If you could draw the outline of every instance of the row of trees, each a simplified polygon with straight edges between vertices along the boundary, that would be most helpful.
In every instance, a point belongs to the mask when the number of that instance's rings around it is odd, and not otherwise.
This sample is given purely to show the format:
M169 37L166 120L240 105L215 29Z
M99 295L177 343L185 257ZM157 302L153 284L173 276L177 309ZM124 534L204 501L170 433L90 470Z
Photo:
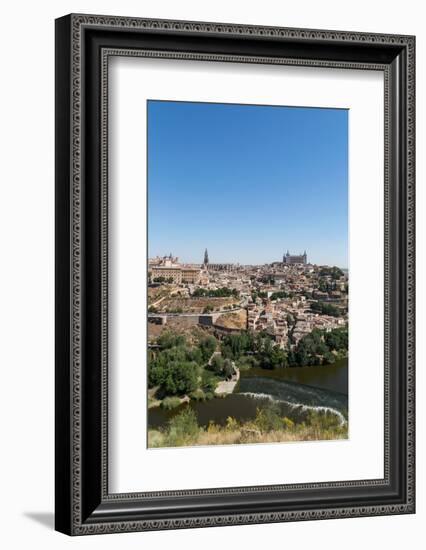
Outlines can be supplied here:
M167 277L160 276L158 277L151 278L148 280L152 283L166 283L170 284L173 283L173 278L171 277L165 278Z
M274 291L270 297L271 302L272 301L289 297L289 294L285 291L276 291L275 293Z
M247 332L229 335L224 338L221 345L221 351L223 356L238 362L239 365L245 367L260 367L268 369L287 367L286 352L277 346L269 335L263 332L257 333Z
M257 298L264 299L268 298L267 297L267 292L258 290L257 291L253 291L251 294L251 299L252 297L253 302L256 302Z
M328 332L316 329L301 339L293 350L288 352L278 347L270 336L264 332L256 333L246 332L226 336L221 343L222 356L236 361L239 366L244 368L257 367L269 369L326 364L333 364L337 358L346 356L348 348L348 330L346 326Z
M316 329L302 338L298 343L295 349L290 351L287 358L289 367L310 366L325 364L333 364L337 358L346 356L348 348L348 327L343 327L327 332L322 330Z
M312 311L325 315L327 315L335 317L339 317L343 314L342 313L341 309L332 304L324 302L313 302L310 307Z
M217 289L211 289L199 288L195 289L192 295L194 297L215 297L219 298L224 297L232 297L239 298L239 293L236 289L232 289L227 287L222 287Z

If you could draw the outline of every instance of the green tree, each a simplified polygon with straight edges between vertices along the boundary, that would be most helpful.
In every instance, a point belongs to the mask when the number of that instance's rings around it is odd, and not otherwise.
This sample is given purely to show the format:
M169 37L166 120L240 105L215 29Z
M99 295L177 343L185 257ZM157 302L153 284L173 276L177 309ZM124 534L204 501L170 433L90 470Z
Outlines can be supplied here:
M334 354L329 351L327 351L324 355L324 363L327 364L332 364L335 362L335 358Z
M222 373L225 378L227 379L231 378L235 371L232 361L229 359L225 359L223 365Z
M198 386L198 367L195 363L187 362L181 363L177 362L170 365L165 376L162 387L167 395L182 395L187 394L195 390Z
M218 380L213 373L207 370L203 370L201 380L201 385L206 394L213 394L217 386L218 382Z
M212 360L208 368L218 375L221 375L223 371L225 361L223 357L220 355L215 355Z
M288 366L287 360L287 356L284 350L280 348L277 346L275 346L272 351L271 355L270 356L270 364L272 369L280 368L284 368Z
M168 349L174 347L182 346L186 344L186 339L184 335L176 334L170 331L165 331L167 332L163 332L157 340L157 342L161 349Z
M337 350L335 351L344 350L348 350L348 331L347 327L341 327L343 328L334 329L331 331L326 333L324 337L326 343L328 347L332 350Z
M305 347L301 346L303 347L298 348L295 354L296 363L300 366L304 366L309 364L310 355Z
M202 365L203 361L203 357L202 350L198 347L193 347L189 348L186 348L186 357L190 362L194 362L198 364L198 365Z
M213 353L216 349L217 345L217 340L214 336L210 335L202 339L199 343L200 350L202 355L202 358L204 362L208 361Z
M272 301L279 299L287 298L288 297L288 293L285 291L278 291L271 294L270 299Z
M322 302L314 302L312 303L311 304L311 310L322 314L337 317L341 316L341 312L340 309L335 306L334 305Z
M165 370L162 365L158 365L154 362L148 364L148 386L151 388L162 384L164 380L165 374Z

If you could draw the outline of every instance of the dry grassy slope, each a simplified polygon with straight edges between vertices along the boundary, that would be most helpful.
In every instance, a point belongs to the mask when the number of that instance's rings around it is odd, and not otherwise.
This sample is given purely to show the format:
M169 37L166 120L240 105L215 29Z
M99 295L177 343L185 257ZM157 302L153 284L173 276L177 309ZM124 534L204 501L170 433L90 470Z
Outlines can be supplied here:
M239 444L272 443L306 441L313 441L347 439L348 435L347 426L324 429L312 426L297 426L293 429L287 430L276 430L263 433L249 424L246 426L241 426L231 429L215 425L211 425L206 429L201 430L196 437L183 437L181 441L175 441L173 446L186 446ZM167 438L163 432L158 430L149 430L148 435L148 447L157 447L168 446Z
M245 330L247 327L247 311L244 309L237 312L229 313L220 315L217 320L215 324L222 327L226 328L235 329Z

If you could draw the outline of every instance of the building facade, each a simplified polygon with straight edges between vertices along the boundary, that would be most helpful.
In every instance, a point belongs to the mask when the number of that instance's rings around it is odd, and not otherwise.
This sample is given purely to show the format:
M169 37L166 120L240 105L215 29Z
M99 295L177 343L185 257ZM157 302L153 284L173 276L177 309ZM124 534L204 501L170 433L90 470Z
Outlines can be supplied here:
M283 264L291 265L298 264L307 264L307 256L306 249L303 254L297 255L291 255L288 249L285 255L283 255Z
M204 258L202 266L206 271L233 271L237 268L236 264L226 263L210 263L209 261L209 257L207 248L206 247L204 254Z
M169 256L159 257L148 260L148 276L152 282L168 282L176 284L195 284L199 281L201 272L200 268L180 264L177 257L174 257L170 254Z

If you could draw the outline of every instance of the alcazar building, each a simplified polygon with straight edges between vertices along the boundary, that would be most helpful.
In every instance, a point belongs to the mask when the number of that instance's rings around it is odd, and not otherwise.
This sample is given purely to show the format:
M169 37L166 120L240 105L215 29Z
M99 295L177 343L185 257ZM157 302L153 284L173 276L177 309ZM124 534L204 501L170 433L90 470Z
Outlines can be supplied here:
M283 264L291 264L289 265L296 264L307 264L307 256L306 249L303 254L297 255L291 255L287 249L287 253L283 255Z

